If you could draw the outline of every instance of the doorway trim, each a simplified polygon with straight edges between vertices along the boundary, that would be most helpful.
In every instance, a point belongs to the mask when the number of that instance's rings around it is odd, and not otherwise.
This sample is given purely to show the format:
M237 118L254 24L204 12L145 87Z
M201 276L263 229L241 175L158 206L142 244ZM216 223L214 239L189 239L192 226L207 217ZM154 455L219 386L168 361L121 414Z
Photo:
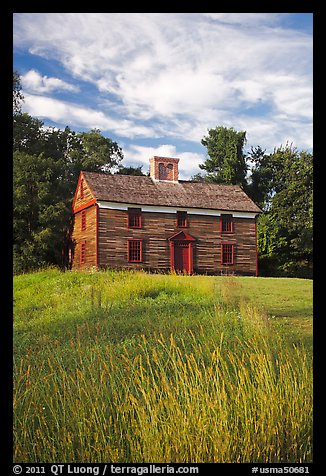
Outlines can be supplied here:
M180 231L169 238L168 239L170 243L170 267L171 271L175 271L175 252L179 242L184 248L186 246L188 250L188 256L187 269L185 269L187 274L193 274L193 246L196 239L184 231Z

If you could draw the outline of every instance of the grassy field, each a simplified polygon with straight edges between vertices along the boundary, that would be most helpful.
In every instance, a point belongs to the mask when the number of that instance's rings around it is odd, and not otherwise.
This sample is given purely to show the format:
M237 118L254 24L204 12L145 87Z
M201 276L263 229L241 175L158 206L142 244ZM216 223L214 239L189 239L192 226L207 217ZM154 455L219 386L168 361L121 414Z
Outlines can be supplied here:
M312 281L299 279L154 275L137 272L64 273L51 269L14 277L14 462L312 462Z

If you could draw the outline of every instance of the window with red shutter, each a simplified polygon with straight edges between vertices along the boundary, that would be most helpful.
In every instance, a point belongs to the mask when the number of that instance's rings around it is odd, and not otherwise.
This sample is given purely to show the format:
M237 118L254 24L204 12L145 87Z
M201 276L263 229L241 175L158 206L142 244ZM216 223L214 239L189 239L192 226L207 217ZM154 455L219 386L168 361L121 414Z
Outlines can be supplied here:
M142 262L142 240L133 239L129 239L128 242L128 261L131 262Z
M82 241L80 244L80 264L82 264L86 262L86 241Z
M81 221L81 230L84 231L86 230L86 210L82 210Z
M224 233L233 233L233 216L230 214L221 214L220 223L220 231Z
M234 244L228 243L222 243L221 248L221 264L226 265L233 265L234 263Z
M142 228L142 218L141 209L139 208L128 208L128 228Z
M188 227L188 216L186 211L177 211L177 226L183 228Z

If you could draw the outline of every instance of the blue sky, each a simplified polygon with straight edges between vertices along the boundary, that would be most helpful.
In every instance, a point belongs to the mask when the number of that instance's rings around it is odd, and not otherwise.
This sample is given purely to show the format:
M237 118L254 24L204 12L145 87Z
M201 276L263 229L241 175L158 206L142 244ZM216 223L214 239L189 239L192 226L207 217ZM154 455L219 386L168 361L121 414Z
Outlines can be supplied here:
M14 69L20 73L25 100L23 110L43 121L45 125L63 128L67 125L76 132L98 128L106 136L118 142L124 153L123 165L143 166L143 171L147 173L150 156L157 155L179 157L180 178L187 179L199 171L198 165L205 160L206 150L200 142L210 128L222 125L247 132L246 150L258 145L270 152L277 146L290 142L299 149L312 151L312 104L313 84L312 57L313 13L15 13L13 21L14 29Z

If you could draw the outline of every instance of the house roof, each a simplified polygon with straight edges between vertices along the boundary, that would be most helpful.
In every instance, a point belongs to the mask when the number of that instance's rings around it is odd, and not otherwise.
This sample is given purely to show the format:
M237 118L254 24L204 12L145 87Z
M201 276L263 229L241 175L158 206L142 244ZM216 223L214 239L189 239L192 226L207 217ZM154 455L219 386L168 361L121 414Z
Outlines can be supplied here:
M83 172L85 179L97 200L142 205L166 206L186 208L192 208L213 209L225 211L242 211L258 213L262 211L245 193L239 186L187 181L181 181L175 183L160 181L153 181L151 177L145 176L110 175L92 172Z

